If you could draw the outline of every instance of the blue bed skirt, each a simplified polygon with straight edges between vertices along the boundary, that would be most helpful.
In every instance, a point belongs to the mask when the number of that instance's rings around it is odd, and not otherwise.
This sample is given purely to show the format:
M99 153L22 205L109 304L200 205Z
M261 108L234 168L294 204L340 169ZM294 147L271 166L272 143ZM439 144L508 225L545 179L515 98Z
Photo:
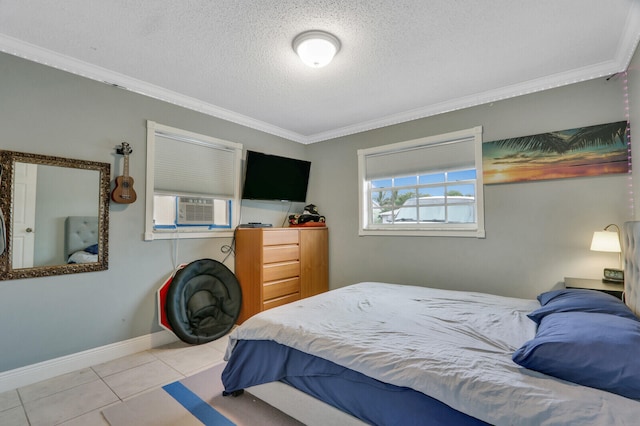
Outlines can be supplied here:
M248 387L275 381L281 381L358 418L367 423L374 425L486 425L486 423L455 410L447 405L410 388L400 387L384 383L326 360L271 341L253 341L239 340L222 374L222 381L226 392L231 393Z

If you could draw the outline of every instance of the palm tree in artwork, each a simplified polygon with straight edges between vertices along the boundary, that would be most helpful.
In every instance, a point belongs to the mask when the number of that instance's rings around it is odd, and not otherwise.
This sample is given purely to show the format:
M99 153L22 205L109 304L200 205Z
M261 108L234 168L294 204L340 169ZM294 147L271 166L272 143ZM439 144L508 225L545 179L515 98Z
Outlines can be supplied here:
M560 132L552 132L529 136L506 139L495 142L498 147L528 151L553 152L560 154L579 149L615 145L625 141L625 135L628 123L625 121L622 121L603 125L592 126L581 128L573 135L566 135Z
M569 145L571 150L585 148L614 145L625 141L625 135L628 124L626 121L622 121L599 126L593 126L581 128L577 133L571 136Z

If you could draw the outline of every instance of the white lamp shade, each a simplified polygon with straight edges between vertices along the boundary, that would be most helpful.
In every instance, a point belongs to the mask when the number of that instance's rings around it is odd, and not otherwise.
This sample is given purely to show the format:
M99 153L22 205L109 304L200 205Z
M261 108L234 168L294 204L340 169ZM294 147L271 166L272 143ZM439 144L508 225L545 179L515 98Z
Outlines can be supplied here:
M335 55L339 51L340 45L339 40L333 35L320 31L308 31L297 36L293 42L293 49L305 64L311 67L318 68L323 67L330 63Z
M594 251L609 252L613 252L620 253L621 251L620 241L617 232L601 231L595 231L593 237L591 246L590 250Z

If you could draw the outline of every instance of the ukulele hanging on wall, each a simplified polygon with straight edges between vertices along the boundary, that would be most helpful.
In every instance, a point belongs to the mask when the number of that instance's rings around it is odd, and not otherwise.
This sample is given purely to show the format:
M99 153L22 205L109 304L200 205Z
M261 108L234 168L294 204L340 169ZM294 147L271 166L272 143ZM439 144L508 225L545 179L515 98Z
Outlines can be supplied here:
M124 156L123 175L116 177L115 183L115 187L112 192L111 195L112 200L117 203L128 204L135 202L137 198L136 192L133 188L133 178L129 176L129 156L132 152L130 145L126 142L122 142L121 146L115 150L116 152Z

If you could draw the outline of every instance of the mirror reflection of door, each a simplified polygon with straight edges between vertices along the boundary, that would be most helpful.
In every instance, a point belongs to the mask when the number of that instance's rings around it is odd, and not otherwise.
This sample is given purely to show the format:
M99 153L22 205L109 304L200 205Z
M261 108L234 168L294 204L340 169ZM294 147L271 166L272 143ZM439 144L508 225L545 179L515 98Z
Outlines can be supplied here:
M13 220L12 235L12 262L13 268L26 268L33 267L34 259L35 235L36 191L37 175L37 164L21 163L15 162L13 211L12 216Z

